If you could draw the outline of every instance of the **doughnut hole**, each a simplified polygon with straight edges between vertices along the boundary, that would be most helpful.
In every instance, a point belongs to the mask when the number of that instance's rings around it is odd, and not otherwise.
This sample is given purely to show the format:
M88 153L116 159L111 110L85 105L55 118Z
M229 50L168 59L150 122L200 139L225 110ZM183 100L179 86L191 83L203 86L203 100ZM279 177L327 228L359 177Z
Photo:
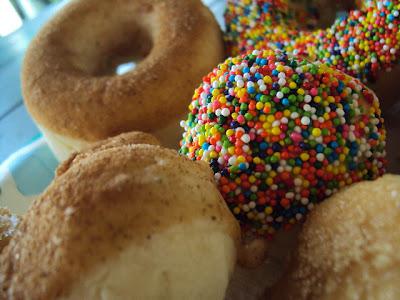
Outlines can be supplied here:
M69 67L67 71L73 71L94 77L115 75L119 66L132 62L136 65L147 58L153 49L154 41L157 37L156 23L156 18L153 6L149 5L139 5L135 2L123 5L112 5L106 2L101 2L95 10L91 5L86 7L85 11L80 11L72 14L70 22L64 22L59 30L63 32L55 43L60 45L59 49L63 49L65 62ZM141 15L141 18L132 18L133 15ZM76 25L79 21L80 26L78 31ZM70 68L71 64L74 68Z

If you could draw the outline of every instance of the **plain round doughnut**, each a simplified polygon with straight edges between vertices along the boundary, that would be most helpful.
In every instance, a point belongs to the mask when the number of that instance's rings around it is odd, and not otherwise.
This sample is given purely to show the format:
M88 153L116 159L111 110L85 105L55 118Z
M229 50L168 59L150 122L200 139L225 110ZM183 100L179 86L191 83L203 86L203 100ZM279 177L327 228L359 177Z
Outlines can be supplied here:
M222 300L236 261L236 251L240 237L239 225L231 214L215 185L212 174L207 165L201 162L192 162L175 151L154 145L134 144L138 137L130 134L107 141L76 155L66 164L59 168L55 179L42 195L37 198L24 216L13 238L0 256L0 299L209 299Z
M286 274L272 288L268 290L264 299L273 300L325 300L338 299L347 300L354 299L373 300L377 299L394 300L400 298L400 255L398 250L400 246L400 175L386 175L376 181L357 183L343 190L315 208L309 217L300 233L298 245L292 255L292 260Z
M23 96L28 109L59 158L64 160L72 150L80 150L89 143L132 130L139 130L155 134L165 146L177 146L180 134L178 122L182 117L193 90L204 74L211 70L213 66L223 59L223 45L221 31L211 12L198 0L150 0L120 0L116 1L78 0L68 4L40 31L28 49L23 66L22 75ZM122 75L115 75L115 69L120 63L133 60L138 62L135 69Z

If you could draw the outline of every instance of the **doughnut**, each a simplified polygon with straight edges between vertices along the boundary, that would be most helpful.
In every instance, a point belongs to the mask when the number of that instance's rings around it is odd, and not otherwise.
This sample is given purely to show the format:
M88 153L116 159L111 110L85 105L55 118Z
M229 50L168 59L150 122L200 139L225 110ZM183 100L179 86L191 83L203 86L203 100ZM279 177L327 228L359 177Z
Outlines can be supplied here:
M377 97L358 80L319 62L312 62L270 50L254 50L245 55L228 59L203 78L203 82L194 92L187 120L181 121L184 132L179 152L193 160L203 160L209 163L224 199L242 226L243 231L254 235L270 238L279 228L289 228L304 217L316 204L345 186L363 180L373 180L385 172L385 130Z
M9 242L14 233L19 222L19 218L11 213L10 210L4 207L0 207L0 254L3 249Z
M116 1L98 0L75 0L64 7L38 34L28 48L22 70L22 90L27 108L58 158L62 161L73 151L82 149L90 143L126 132L136 130L154 133L165 146L174 147L178 144L181 133L178 124L183 117L194 88L204 75L225 58L221 31L211 12L199 0L120 0ZM136 69L121 75L115 75L116 66L127 61L137 62Z
M394 300L400 298L400 254L398 250L400 246L400 175L386 175L373 182L364 182L356 184L340 192L317 207L309 216L300 234L298 246L292 255L293 259L287 272L279 282L267 291L265 299L274 300L298 300L359 299L372 300L379 299Z
M389 71L396 67L400 57L399 47L400 43L399 27L400 23L399 16L400 4L396 1L381 0L371 1L358 1L359 10L351 10L346 17L337 18L333 24L326 29L308 30L302 30L293 18L288 17L288 1L258 0L229 0L225 16L226 22L226 38L230 55L236 55L254 49L279 49L295 55L306 56L313 60L319 60L367 83L377 92L379 96L384 95L385 101L393 102L393 87L397 93L396 81L385 76L379 81L381 71ZM387 93L387 89L391 89L391 93Z
M223 299L236 259L236 248L240 238L239 225L227 207L215 184L211 170L204 162L193 162L174 151L153 145L133 144L130 136L124 136L125 144L121 141L109 140L99 147L80 153L66 166L62 166L53 182L42 195L38 197L23 217L15 235L0 257L0 276L2 284L0 298L19 299Z

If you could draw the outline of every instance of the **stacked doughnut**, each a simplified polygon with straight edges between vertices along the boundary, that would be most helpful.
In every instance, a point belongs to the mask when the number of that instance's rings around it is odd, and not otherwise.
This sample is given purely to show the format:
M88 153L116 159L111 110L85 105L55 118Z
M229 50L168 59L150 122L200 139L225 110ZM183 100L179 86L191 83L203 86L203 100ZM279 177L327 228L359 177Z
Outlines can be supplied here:
M228 0L228 5L225 17L227 26L226 39L229 44L229 55L236 55L254 49L276 49L283 50L296 55L309 57L312 61L319 60L328 64L340 70L365 82L372 82L376 81L381 70L390 70L397 65L400 55L399 51L400 39L399 29L400 21L399 15L400 5L397 1L380 0L374 1L361 1L359 10L350 11L347 16L336 19L333 25L325 30L308 31L299 29L299 23L291 17L288 11L288 0L277 1L265 0Z
M203 82L195 92L189 108L188 120L180 122L185 131L179 152L194 160L203 160L209 163L213 170L221 192L231 210L240 222L244 230L268 237L281 228L287 228L303 218L316 204L345 186L363 180L372 180L383 174L385 169L385 131L377 97L358 80L320 63L313 63L269 50L260 51L255 50L245 55L228 59L203 78Z

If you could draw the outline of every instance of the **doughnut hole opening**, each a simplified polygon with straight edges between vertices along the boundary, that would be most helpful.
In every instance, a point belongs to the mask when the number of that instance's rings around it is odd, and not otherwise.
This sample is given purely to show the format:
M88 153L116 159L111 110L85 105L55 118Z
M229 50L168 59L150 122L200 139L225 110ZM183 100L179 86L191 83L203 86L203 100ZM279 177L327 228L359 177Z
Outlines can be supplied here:
M329 0L290 0L289 3L292 12L300 25L301 28L305 30L311 30L320 28L323 29L331 26L337 17L345 15L348 11L352 10L357 9L356 0L339 0L335 1Z
M148 56L153 48L154 41L157 37L157 30L155 26L156 13L152 5L141 7L134 3L123 5L112 5L111 1L103 1L98 4L104 7L94 10L89 8L79 14L70 16L69 22L64 22L63 35L57 43L61 44L60 48L64 53L65 65L69 66L70 72L81 73L87 77L88 75L94 77L121 75L125 72L130 71ZM75 26L79 23L79 27Z

